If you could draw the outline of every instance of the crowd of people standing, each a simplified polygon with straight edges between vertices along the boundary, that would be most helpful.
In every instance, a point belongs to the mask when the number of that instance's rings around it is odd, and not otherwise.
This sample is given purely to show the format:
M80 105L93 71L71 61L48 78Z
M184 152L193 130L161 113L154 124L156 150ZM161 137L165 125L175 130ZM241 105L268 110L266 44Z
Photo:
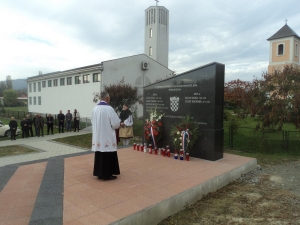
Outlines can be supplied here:
M40 113L38 113L31 119L29 114L23 118L20 124L22 133L22 138L34 137L34 133L36 137L44 136L44 127L46 122L47 128L47 135L54 134L53 130L54 122L55 122L53 117L50 113L46 115L46 120L42 117ZM74 132L79 132L80 113L76 109L71 114L69 109L66 114L63 114L61 109L57 117L58 125L58 129L59 133L64 133L66 128L66 132L72 132L72 124L73 122ZM18 124L14 117L11 117L11 120L9 124L10 129L11 133L11 140L16 140L16 132ZM32 131L34 126L34 132Z

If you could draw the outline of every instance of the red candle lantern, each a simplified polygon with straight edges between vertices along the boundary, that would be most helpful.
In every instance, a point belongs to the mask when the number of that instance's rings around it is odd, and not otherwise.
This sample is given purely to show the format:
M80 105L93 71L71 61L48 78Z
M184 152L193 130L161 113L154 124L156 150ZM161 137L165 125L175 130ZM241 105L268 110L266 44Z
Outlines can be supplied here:
M137 151L141 150L140 149L140 145L138 143L137 145Z
M144 148L144 147L141 143L140 149L141 147L141 152L143 152Z
M162 152L162 154L165 158L166 151L163 147Z
M189 161L189 153L186 153L186 155L185 160L188 161Z
M133 144L133 149L136 150L136 143Z
M155 155L157 155L158 150L157 149L156 147L154 150Z
M168 149L167 151L167 155L170 159L170 149Z

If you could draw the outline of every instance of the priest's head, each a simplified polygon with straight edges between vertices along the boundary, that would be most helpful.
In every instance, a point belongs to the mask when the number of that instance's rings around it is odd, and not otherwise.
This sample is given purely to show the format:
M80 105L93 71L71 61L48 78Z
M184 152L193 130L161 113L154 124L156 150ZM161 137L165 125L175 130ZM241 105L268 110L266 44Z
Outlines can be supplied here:
M110 102L110 97L108 92L106 91L102 91L104 92L101 92L100 96L102 101L104 101L108 103Z

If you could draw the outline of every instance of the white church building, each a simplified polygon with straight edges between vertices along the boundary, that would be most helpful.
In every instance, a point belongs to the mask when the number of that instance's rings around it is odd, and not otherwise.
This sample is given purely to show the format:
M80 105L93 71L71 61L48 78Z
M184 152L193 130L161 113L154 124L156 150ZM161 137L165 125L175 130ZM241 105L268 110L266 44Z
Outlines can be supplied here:
M72 113L76 108L82 117L90 117L92 109L96 105L93 101L94 93L103 91L105 86L116 84L121 81L139 89L139 94L142 94L142 87L173 75L173 71L168 68L169 28L169 12L164 6L152 6L145 10L145 50L144 54L135 55L101 62L102 63L72 69L34 76L27 78L28 88L28 108L29 112L47 114L45 113L58 114L60 109L65 114L69 109ZM138 104L138 116L142 116L142 106Z

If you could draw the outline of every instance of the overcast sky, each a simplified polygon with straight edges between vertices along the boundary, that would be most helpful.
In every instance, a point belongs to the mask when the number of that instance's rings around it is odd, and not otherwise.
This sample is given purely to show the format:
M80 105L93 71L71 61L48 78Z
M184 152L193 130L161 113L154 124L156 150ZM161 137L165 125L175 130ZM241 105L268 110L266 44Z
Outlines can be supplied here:
M145 9L156 4L154 0L85 0L0 0L0 80L4 80L7 75L11 75L13 79L25 78L36 75L41 71L45 73L65 70L99 63L103 61L144 53L144 17ZM225 80L229 81L238 78L242 80L252 80L253 76L260 77L263 71L267 70L269 55L269 43L266 39L273 35L285 24L284 20L288 18L288 25L300 36L300 0L287 0L283 1L267 0L160 0L159 5L166 7L169 11L170 18L169 37L169 68L179 73L195 68L214 61L222 63L226 65Z

